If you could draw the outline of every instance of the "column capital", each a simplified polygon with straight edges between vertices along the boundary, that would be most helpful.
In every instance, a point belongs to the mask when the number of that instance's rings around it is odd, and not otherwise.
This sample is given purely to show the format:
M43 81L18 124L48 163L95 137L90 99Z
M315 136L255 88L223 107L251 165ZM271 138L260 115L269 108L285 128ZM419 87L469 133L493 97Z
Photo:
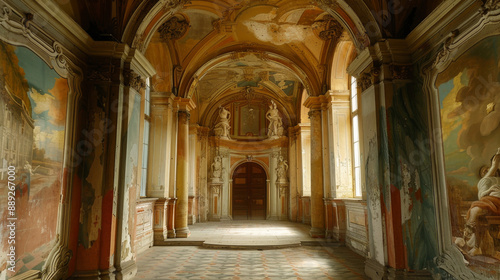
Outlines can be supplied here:
M309 119L314 120L319 119L321 116L321 112L323 112L319 109L311 109L308 114L309 118Z
M189 111L185 110L180 110L179 109L178 114L179 123L186 122L184 123L189 123L190 118L190 114Z
M309 96L305 101L303 105L311 110L311 111L316 110L321 110L322 103L324 102L325 98L325 96L323 95L321 96Z
M180 110L178 111L191 111L195 109L196 107L196 105L193 99L189 98L175 97L174 100L174 107L176 107Z

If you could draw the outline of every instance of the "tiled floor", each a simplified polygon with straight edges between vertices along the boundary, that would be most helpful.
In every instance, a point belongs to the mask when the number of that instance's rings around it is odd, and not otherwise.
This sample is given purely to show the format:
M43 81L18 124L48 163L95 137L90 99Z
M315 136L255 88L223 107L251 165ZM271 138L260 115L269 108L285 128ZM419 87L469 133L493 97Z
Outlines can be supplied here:
M225 221L195 224L190 226L191 236L187 238L168 239L165 245L171 246L156 246L139 255L137 263L138 269L136 279L281 279L302 279L306 280L335 279L343 280L358 279L367 279L364 275L364 258L345 247L336 246L323 240L309 238L308 232L310 227L306 225L282 221ZM258 250L256 248L275 248L276 245L291 248ZM244 250L226 249L213 249L219 247L226 248L254 248ZM304 244L314 244L323 246L304 246ZM185 245L203 245L204 246L187 246Z
M243 280L250 279L302 279L306 280L335 279L343 280L360 279L366 279L363 272L364 268L364 259L346 247L334 247L306 246L294 248L267 250L237 250L229 249L225 250L209 249L193 246L162 246L151 248L137 258L138 273L135 279L239 279Z
M309 232L310 226L302 224L286 221L282 221L260 220L262 221L226 221L216 222L198 223L188 226L192 234L187 238L179 238L169 239L162 245L181 245L186 244L197 245L206 244L204 245L251 246L262 245L265 249L269 246L298 246L303 242L313 242L311 241L321 242L325 240L314 239L309 236Z

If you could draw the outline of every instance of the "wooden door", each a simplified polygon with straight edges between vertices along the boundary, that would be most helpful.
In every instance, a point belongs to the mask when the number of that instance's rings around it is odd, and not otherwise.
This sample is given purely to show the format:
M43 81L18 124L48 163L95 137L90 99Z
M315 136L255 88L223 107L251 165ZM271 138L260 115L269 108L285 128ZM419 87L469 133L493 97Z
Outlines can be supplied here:
M249 162L237 167L233 174L232 205L232 217L236 220L261 220L266 219L266 208L267 202L266 179L267 179L265 171L261 166L255 163Z

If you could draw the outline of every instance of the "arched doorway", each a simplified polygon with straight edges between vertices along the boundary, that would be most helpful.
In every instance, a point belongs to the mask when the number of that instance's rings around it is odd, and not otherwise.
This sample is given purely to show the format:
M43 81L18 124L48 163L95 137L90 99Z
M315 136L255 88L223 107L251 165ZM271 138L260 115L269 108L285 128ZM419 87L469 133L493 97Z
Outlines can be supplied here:
M237 167L234 172L232 177L233 181L232 188L232 216L234 220L261 220L266 219L267 194L266 183L267 176L265 171L258 163L248 162Z

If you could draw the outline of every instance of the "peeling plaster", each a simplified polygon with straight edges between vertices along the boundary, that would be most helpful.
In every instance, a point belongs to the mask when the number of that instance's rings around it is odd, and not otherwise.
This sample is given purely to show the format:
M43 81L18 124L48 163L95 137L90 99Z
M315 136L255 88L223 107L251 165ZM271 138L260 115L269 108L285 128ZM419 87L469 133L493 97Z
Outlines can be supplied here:
M402 188L400 192L401 206L401 212L402 224L411 219L411 210L413 206L412 197L411 199L410 191L411 185L410 187L411 179L411 174L407 165L403 163L402 170Z

